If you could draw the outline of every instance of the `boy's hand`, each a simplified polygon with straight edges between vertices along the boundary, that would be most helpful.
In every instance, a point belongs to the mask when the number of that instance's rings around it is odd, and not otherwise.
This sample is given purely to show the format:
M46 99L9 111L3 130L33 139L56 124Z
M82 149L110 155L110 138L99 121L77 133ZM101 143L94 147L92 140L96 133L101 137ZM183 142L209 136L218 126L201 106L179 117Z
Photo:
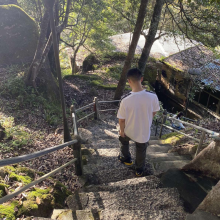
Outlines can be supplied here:
M125 133L120 130L119 133L119 134L121 137L125 137Z

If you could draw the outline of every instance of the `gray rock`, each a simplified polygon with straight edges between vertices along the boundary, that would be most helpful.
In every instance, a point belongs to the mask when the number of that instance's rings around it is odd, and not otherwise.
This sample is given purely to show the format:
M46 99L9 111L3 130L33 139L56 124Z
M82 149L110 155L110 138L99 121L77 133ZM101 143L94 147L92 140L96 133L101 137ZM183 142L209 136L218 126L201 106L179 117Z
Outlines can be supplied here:
M93 214L91 210L77 210L76 212L77 220L95 220Z
M54 209L52 214L51 219L60 220L74 220L73 217L73 215L72 210L66 209Z
M103 210L99 212L100 218L100 220L144 220L184 220L185 218L185 213L181 212L171 211L166 210L160 211L162 210L154 211L142 211L120 210Z
M156 152L156 153L160 152L161 153L167 153L172 147L171 145L165 144L150 144L147 149L147 154L151 154Z
M201 210L196 210L193 214L189 214L186 216L186 220L220 220L220 218L209 213L205 212Z
M203 200L207 194L198 184L191 179L182 171L178 169L171 169L166 172L167 173L162 174L161 179L161 181L164 186L165 187L169 187L173 188L173 187L177 188L180 194L180 195L184 202L185 206L189 212L193 212Z
M23 64L31 62L34 56L38 41L39 34L37 25L33 19L28 15L19 7L15 5L4 5L0 7L0 18L1 22L0 29L1 36L0 37L0 66L3 66L23 63Z
M142 211L163 210L176 211L183 212L182 203L179 197L178 190L169 188L153 189L147 189L141 188L135 189L127 188L129 189L124 188L124 189L114 192L102 191L98 192L82 193L76 194L73 196L68 197L67 202L68 207L73 210L84 209L100 209L123 210L137 210Z
M155 189L162 185L161 184L159 178L158 178L154 176L146 176L148 177L135 178L123 180L116 182L111 182L106 184L98 185L94 185L86 186L84 190L87 192L94 192L105 191L114 192L126 189L126 190L131 189L131 190L138 189Z

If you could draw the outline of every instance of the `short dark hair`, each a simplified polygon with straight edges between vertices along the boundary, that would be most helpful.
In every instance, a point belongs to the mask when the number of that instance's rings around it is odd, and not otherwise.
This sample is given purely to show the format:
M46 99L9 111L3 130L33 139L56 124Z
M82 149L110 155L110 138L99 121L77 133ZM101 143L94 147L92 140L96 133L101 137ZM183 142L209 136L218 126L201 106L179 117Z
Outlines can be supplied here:
M138 81L141 80L142 76L143 76L141 71L137 68L134 68L130 69L127 73L127 79L130 79L134 81Z
M185 115L184 114L183 112L179 112L177 115L177 118L179 118Z

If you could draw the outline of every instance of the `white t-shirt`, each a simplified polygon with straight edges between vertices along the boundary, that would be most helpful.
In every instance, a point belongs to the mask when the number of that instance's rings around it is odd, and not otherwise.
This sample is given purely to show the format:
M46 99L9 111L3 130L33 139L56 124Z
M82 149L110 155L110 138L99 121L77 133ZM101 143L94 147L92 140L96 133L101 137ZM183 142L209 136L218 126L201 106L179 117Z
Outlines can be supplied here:
M126 95L126 97L122 99L119 110L118 111L117 118L121 119L125 119L125 135L127 136L134 141L140 143L145 143L149 141L150 137L150 128L152 123L153 117L153 112L159 111L160 109L159 102L156 94L143 90L139 92L130 92L130 94Z

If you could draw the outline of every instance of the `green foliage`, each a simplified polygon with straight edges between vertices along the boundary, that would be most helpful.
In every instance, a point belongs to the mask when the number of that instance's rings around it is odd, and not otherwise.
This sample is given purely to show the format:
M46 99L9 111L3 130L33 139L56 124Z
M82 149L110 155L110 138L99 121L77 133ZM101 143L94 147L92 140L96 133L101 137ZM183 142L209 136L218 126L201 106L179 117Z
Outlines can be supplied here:
M68 75L64 76L64 81L65 79L69 80L74 78L78 78L88 80L96 80L100 79L100 77L96 75L81 74L78 74L74 75Z
M2 219L11 220L15 220L16 218L14 208L15 210L15 207L19 206L19 205L18 201L14 201L9 204L6 204L0 205L0 218Z
M104 84L102 80L92 80L91 83L91 85L93 85L103 89L111 90L115 90L117 87L117 85L113 84Z
M9 186L5 184L1 183L0 184L0 198L1 198L6 195L5 188L8 188Z
M13 181L17 181L21 182L25 184L28 184L32 182L32 179L28 176L23 176L13 173L12 172L9 176L9 178Z
M37 109L44 109L44 117L47 122L52 125L55 125L59 123L61 119L61 109L57 104L57 103L48 102L47 97L46 99L46 94L38 94L33 87L28 87L25 85L25 81L24 72L19 72L18 74L14 74L6 80L0 89L0 95L6 98L15 99L17 100L17 109L22 108L28 108L32 107L36 110Z
M12 150L16 150L20 149L24 146L32 144L31 134L26 131L24 126L19 125L15 126L14 123L14 118L12 117L1 117L0 120L1 125L5 128L5 134L6 134L4 139L3 142L0 142L0 152L4 153L9 152Z
M163 140L163 144L174 144L178 141L184 137L184 135L177 132L171 132L171 133L163 135L162 135L161 139Z
M113 78L117 80L119 80L122 72L123 66L121 65L118 65L110 67L106 70L106 76Z

